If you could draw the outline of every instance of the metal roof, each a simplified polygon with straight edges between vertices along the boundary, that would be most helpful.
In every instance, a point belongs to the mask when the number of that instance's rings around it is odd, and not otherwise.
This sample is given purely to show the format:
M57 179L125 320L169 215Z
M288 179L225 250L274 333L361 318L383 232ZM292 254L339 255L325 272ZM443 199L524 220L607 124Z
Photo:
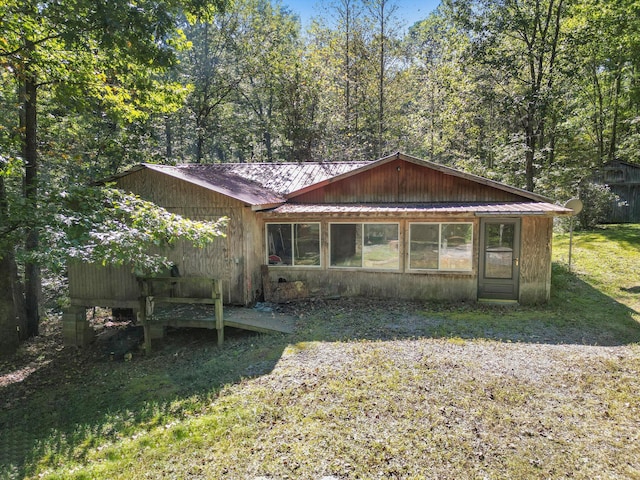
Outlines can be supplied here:
M395 215L402 214L462 214L466 215L473 214L477 216L494 215L570 215L572 210L551 203L533 202L513 202L509 203L444 203L422 204L300 204L289 203L282 205L270 211L277 214L378 214L382 215L391 214Z
M315 162L311 163L236 163L214 164L187 164L175 166L167 166L151 164L143 164L147 168L168 174L175 177L203 187L232 197L254 206L274 205L284 203L288 194L314 184L359 168L372 162Z
M326 213L368 213L387 214L429 213L491 215L568 215L572 211L553 204L553 200L534 193L428 161L398 153L373 161L351 162L249 163L191 164L172 166L152 164L143 164L104 180L111 181L145 168L162 173L222 194L243 202L256 210L272 209L275 214ZM348 178L397 159L414 163L447 174L463 178L520 196L523 202L497 203L377 204L306 205L291 203L300 194L320 188L331 182Z

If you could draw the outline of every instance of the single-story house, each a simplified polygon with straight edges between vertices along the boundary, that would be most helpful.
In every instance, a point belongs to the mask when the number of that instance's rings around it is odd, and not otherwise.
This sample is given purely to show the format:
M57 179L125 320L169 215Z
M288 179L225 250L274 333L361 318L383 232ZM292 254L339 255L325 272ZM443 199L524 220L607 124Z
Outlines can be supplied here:
M302 296L364 296L399 299L461 301L500 301L533 304L546 302L550 295L552 225L554 216L568 215L572 212L539 195L399 152L372 162L336 162L197 164L171 166L143 164L110 178L120 187L183 216L202 220L230 217L227 236L202 249L180 243L168 253L182 276L207 276L222 279L225 304L249 305L263 298L274 300ZM68 267L71 305L137 308L139 291L135 276L127 269L73 263Z
M606 163L597 173L593 179L600 184L608 185L612 193L616 194L618 199L611 204L611 211L606 223L636 223L640 222L640 165L617 160Z

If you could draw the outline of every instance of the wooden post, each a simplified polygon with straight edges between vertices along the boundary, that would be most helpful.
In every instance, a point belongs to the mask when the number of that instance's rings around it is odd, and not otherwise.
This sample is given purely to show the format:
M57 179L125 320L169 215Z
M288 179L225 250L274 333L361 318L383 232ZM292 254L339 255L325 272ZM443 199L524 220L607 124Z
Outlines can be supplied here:
M223 309L223 301L222 280L213 280L213 289L212 296L215 300L215 308L216 326L218 338L218 345L221 346L224 340L224 332Z
M273 293L269 275L269 269L268 265L262 265L261 268L262 284L263 288L264 300L269 303L272 299Z
M74 346L83 347L88 345L93 339L94 333L86 317L86 307L80 306L73 306L65 309L62 318L64 346Z
M149 292L147 281L144 279L140 279L139 282L140 287L139 308L138 314L139 316L138 321L142 323L144 334L144 342L145 354L151 354L151 335L147 307L147 299Z

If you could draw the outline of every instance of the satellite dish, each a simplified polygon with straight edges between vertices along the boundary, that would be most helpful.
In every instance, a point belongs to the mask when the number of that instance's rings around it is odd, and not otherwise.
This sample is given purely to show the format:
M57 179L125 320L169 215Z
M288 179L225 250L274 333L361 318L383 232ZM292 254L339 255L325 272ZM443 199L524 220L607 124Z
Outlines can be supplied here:
M568 200L565 205L565 208L571 209L573 212L572 216L573 215L577 215L582 211L583 207L583 203L580 199L576 198L571 198L573 199Z

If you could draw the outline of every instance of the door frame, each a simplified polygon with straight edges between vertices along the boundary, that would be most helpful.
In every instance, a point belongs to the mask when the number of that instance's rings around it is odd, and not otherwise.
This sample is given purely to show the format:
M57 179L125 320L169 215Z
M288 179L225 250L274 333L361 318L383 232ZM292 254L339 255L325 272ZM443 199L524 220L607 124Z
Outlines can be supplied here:
M482 217L480 220L480 236L478 253L479 257L478 266L478 300L519 301L520 268L521 248L521 218L517 217ZM511 268L511 278L493 278L485 276L486 258L486 225L509 224L514 225L514 241Z

